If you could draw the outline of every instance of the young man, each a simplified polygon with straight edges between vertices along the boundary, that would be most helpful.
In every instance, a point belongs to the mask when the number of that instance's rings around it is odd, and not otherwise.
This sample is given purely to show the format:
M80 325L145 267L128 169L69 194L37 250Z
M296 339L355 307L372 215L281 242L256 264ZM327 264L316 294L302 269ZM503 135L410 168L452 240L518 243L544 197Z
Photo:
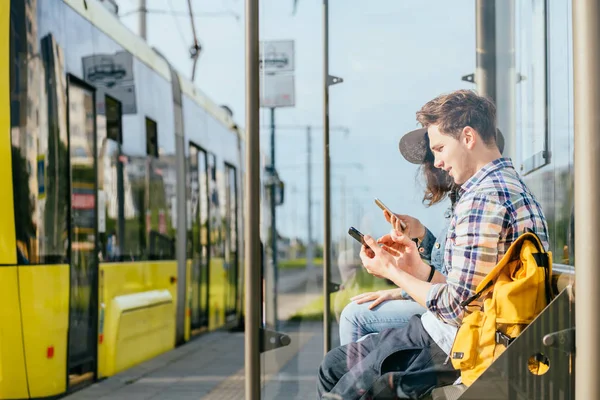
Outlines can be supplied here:
M460 303L470 297L478 284L498 262L515 239L531 228L548 247L548 233L545 219L539 204L516 172L510 160L502 157L496 143L496 110L491 101L467 89L434 98L417 112L417 118L424 128L405 134L400 143L401 152L414 152L416 158L427 145L434 154L436 168L445 169L460 187L459 198L447 233L443 267L447 274L442 274L421 260L415 242L400 233L385 236L377 241L365 235L366 246L361 250L361 260L369 273L392 280L428 311L421 316L414 316L405 328L391 329L330 351L319 368L318 397L352 399L352 398L395 395L399 398L418 398L436 387L454 383L459 376L448 359L457 328L461 324L463 313Z

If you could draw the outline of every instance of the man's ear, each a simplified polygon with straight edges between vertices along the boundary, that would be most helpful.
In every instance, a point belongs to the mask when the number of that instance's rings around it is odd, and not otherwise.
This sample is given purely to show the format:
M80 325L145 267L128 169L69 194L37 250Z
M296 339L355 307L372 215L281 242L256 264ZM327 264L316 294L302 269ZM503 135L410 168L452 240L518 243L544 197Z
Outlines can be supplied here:
M463 128L462 135L462 140L465 145L468 149L473 149L476 143L478 138L477 137L476 132L472 127L468 126L467 126Z

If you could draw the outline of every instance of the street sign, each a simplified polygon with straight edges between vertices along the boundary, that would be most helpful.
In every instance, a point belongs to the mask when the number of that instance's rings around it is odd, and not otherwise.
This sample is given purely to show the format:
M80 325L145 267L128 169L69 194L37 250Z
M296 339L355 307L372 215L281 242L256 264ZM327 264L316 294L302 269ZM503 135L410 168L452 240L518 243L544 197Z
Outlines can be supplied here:
M261 107L271 108L282 107L293 107L295 104L295 96L294 75L283 75L275 74L261 76L260 93Z
M260 42L259 53L259 62L261 73L290 72L294 71L294 40L277 40L275 41L264 41Z

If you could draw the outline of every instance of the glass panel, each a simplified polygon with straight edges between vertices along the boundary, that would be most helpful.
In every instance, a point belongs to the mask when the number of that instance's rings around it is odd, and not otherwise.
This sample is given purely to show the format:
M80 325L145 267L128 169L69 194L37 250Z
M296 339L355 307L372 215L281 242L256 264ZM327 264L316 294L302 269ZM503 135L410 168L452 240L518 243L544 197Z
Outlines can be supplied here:
M167 157L159 157L158 137L157 124L146 117L146 151L148 156L146 160L147 178L145 193L146 203L146 226L148 246L148 258L152 260L166 260L175 258L175 250L174 229L171 221L170 202L174 195L174 177L175 173L174 162L174 155Z
M206 326L208 321L207 298L206 256L202 251L204 247L200 241L202 215L200 195L200 176L204 168L200 165L205 162L205 153L193 145L189 146L189 172L191 199L191 223L190 242L192 250L191 289L191 304L192 314L191 323L192 331L199 329ZM202 191L204 195L206 191Z
M325 299L320 286L324 279L321 271L326 222L330 222L331 281L342 286L331 294L331 349L388 328L396 329L396 341L409 324L435 340L435 332L427 330L427 318L448 328L447 344L455 339L451 326L460 325L466 313L454 305L475 291L477 276L485 276L499 261L517 235L532 227L547 242L546 249L552 252L554 277L560 290L573 281L574 138L572 1L557 0L449 2L431 0L423 2L381 1L375 9L356 2L267 2L260 10L261 141L263 154L261 228L265 247L263 320L266 326L291 335L290 349L265 352L262 357L263 398L310 397L324 371L317 370L323 361L324 333L322 322ZM493 390L501 397L572 398L573 356L542 345L542 335L573 327L573 305L567 294L524 336L526 358L508 348L507 360L486 371L462 398L483 398ZM421 257L414 262L427 273L423 276L403 266L404 258L386 264L391 272L401 269L426 282L431 265L440 271L440 286L398 279L369 272L360 242L347 235L350 227L379 239L393 228L375 204L374 197L405 218L410 230L404 233L417 241L409 246ZM406 348L379 336L367 338L347 353L340 350L324 361L340 360L336 378L354 367L343 384L354 393L339 398L368 397L375 381L366 381L368 368L401 370L407 359L400 356ZM470 192L460 191L487 164L519 177L502 189L500 180L490 182L502 199L500 209L467 207ZM472 90L495 103L490 113L484 111L489 103L477 98L482 107L467 112L455 107L436 115L454 96L438 98L439 107L417 114L430 100L459 90L468 99ZM423 124L428 128L410 150L422 149L429 158L412 159L398 149L400 139ZM380 358L373 366L363 363L374 350L368 343L379 349L388 344L399 355L388 365ZM391 397L407 389L399 373L380 383L380 389ZM324 163L330 162L330 219L325 222ZM490 242L492 257L479 253L480 242L461 250L461 245L478 237L502 239ZM482 147L475 153L466 148L467 126L475 132ZM361 304L351 298L369 292L384 303L374 307L372 299ZM436 147L431 141L440 137L466 151ZM288 189L282 205L276 189L282 180ZM434 385L450 385L456 380L436 375ZM329 144L322 140L323 123L329 122ZM509 300L516 309L525 309L523 297ZM477 226L480 219L496 217L500 222ZM530 374L534 368L549 371L540 377ZM438 346L448 354L451 349L437 337ZM280 360L287 351L294 354L287 363ZM480 125L477 114L483 113L488 123ZM328 62L328 77L323 75L324 56ZM482 197L490 200L495 195L482 190ZM425 288L417 295L407 296L418 287ZM328 98L321 97L326 82ZM328 31L306 29L316 25ZM516 208L521 195L525 205ZM412 392L425 395L423 387ZM540 366L549 359L550 369ZM528 367L526 359L538 360Z
M226 243L225 264L227 276L226 312L228 318L234 318L237 310L238 269L237 234L238 225L237 220L237 179L235 167L225 165L226 191L226 204L225 231Z
M192 331L201 327L201 319L202 311L200 307L200 273L201 267L199 258L197 255L199 248L199 190L198 167L198 149L194 146L190 144L189 151L189 184L191 208L191 231L189 237L192 261L191 272L191 325Z
M11 9L11 56L10 81L11 103L11 136L16 237L17 241L17 260L19 264L51 264L68 262L68 217L69 183L66 82L63 49L50 34L42 38L39 45L34 41L36 54L28 54L25 46L27 42L25 33L19 30L25 26L18 20L25 15L18 14L25 11L19 2L13 2Z
M262 399L293 398L314 398L319 364L323 356L323 240L324 236L323 125L321 14L325 2L288 2L284 5L271 2L260 7L261 65L260 85L261 91L261 189L262 295L263 327L266 333L261 347L269 350L261 354ZM370 7L363 4L338 3L346 16L354 9L360 9L361 14L368 13ZM279 343L270 341L274 331L290 336L291 342L286 348L277 348ZM339 210L331 223L336 228L341 225L342 201L333 196L333 210ZM358 119L370 106L370 101L364 99L365 110L353 110L351 119ZM354 160L360 157L360 150L347 148L346 157ZM362 177L357 174L352 182L360 186ZM356 40L357 36L344 32L347 40ZM238 171L240 178L249 171ZM354 21L356 30L362 28Z
M210 326L218 326L226 323L228 279L226 256L227 239L225 235L226 231L225 206L226 208L226 194L225 189L226 179L222 165L219 170L216 155L207 152L208 194L208 232L209 276L210 288L209 293L210 315Z
M191 226L188 230L188 257L193 258L193 253L198 251L200 240L199 237L200 234L199 229L199 187L198 154L198 150L196 146L190 144L189 148L188 167L188 187L191 216Z
M98 214L98 230L100 241L100 260L111 262L120 261L122 257L121 252L125 230L123 164L121 154L121 103L110 97L106 96L102 105L96 108L103 111L105 115L98 113L97 120L98 150Z
M130 155L123 151L121 157L124 171L125 223L125 231L123 247L123 256L131 260L138 260L143 259L145 253L146 245L144 205L145 183L146 170L145 165L145 157L142 157Z
M546 0L535 0L518 2L516 12L516 43L518 47L516 54L516 62L518 75L517 82L517 126L524 134L520 140L521 160L521 171L525 174L548 163L547 146L547 61L546 55L547 37L547 23Z
M189 155L190 155L190 176L192 230L190 239L193 244L191 283L192 287L191 299L192 305L192 330L202 328L208 326L208 312L209 288L208 284L209 276L209 269L206 234L207 230L208 213L207 190L207 161L206 152L194 145L190 145Z
M84 372L95 364L95 321L97 265L96 252L96 182L95 145L96 141L95 128L95 99L92 91L79 86L70 80L68 97L69 105L69 134L71 175L71 255L71 283L69 339L69 366L71 371L82 368L79 372Z
M209 178L207 164L207 152L200 150L198 153L198 179L199 192L198 205L199 211L198 216L199 234L196 242L199 246L199 252L196 254L200 261L200 277L199 306L202 311L202 325L208 326L209 300L209 286L210 272L208 232L209 211L208 188Z
M208 166L208 159L206 151L199 151L198 156L199 195L199 217L200 229L199 242L201 246L201 253L205 259L210 254L207 250L210 244L209 241L209 233L210 193L209 189L210 181L210 170Z

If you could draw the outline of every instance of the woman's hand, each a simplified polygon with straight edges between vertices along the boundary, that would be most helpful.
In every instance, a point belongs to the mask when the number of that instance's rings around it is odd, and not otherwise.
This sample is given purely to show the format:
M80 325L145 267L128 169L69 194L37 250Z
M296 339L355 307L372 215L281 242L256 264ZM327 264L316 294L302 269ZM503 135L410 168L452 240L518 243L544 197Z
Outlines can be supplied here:
M396 300L405 299L402 295L402 289L398 288L395 289L381 290L373 292L364 293L353 297L350 299L358 304L362 304L367 302L374 301L369 307L371 310L380 304L386 301L391 300Z
M426 231L424 225L417 219L408 215L396 214L391 214L387 211L383 211L386 221L390 223L395 230L402 232L410 238L413 239L417 238L422 240L424 238ZM402 230L400 223L401 220L406 226L406 230Z

